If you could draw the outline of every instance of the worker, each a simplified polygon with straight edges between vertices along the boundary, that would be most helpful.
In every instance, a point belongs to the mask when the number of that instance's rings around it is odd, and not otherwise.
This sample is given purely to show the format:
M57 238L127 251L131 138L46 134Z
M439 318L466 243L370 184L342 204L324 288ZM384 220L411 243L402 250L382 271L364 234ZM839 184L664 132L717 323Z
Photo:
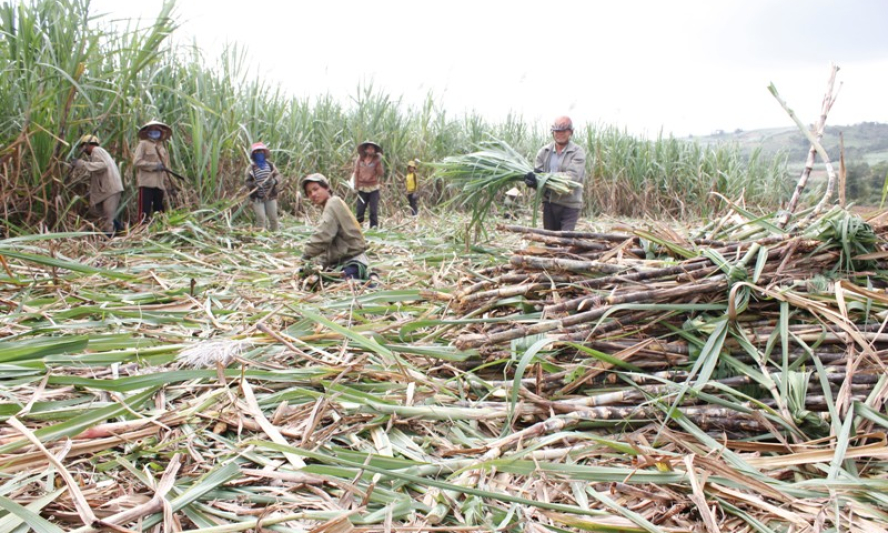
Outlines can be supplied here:
M99 138L94 135L84 135L79 141L81 152L86 159L74 159L73 166L77 169L88 172L90 176L90 184L89 195L90 209L100 220L100 228L107 236L113 236L123 226L116 218L123 190L123 185L118 166L108 152L101 147Z
M513 187L505 192L505 198L503 204L503 217L507 219L517 220L520 216L521 204L521 192L517 187Z
M256 217L257 225L263 228L267 227L272 231L277 231L279 224L277 198L281 177L277 168L269 161L270 151L263 142L256 142L251 147L251 163L246 172L246 186L251 191L250 196L254 213Z
M573 125L569 117L563 116L556 119L551 126L553 141L539 150L535 158L534 171L528 172L524 178L525 184L532 188L538 187L536 173L555 173L565 175L575 182L583 184L585 176L585 167L586 155L584 149L572 141ZM576 227L583 205L583 188L575 188L570 192L562 194L546 190L543 197L543 229L555 231L573 231Z
M369 279L369 261L366 254L367 245L359 223L345 202L339 197L333 194L328 180L323 174L315 173L304 177L301 181L301 187L306 197L316 206L323 210L320 221L304 248L302 259L308 262L318 257L324 269L340 271L345 279L365 280Z
M167 125L158 121L150 121L140 128L138 134L139 142L134 152L134 159L133 164L136 174L136 180L139 191L139 222L147 222L155 212L161 212L165 211L164 200L167 192L174 193L174 187L170 181L170 177L166 170L170 168L170 158L164 143L172 134L172 129Z
M407 197L413 216L417 216L418 212L417 190L418 182L416 171L417 164L416 160L410 160L407 165L407 172L405 176L405 184Z
M365 141L358 146L358 156L355 161L354 168L355 186L358 196L356 211L356 219L359 224L363 224L365 212L369 206L369 228L378 228L378 208L384 172L384 166L382 160L383 149L378 144L372 141Z

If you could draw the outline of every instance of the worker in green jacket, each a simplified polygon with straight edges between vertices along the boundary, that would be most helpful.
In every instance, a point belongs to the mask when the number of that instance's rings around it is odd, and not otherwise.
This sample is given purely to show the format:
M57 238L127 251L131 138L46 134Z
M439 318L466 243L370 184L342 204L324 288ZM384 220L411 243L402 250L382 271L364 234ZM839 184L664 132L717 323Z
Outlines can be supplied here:
M322 215L317 227L305 245L302 258L307 262L319 257L324 268L341 271L345 279L353 279L364 280L369 279L369 262L366 254L367 246L360 225L345 202L339 197L333 194L326 176L315 172L303 178L300 183L304 193L314 205L323 209Z

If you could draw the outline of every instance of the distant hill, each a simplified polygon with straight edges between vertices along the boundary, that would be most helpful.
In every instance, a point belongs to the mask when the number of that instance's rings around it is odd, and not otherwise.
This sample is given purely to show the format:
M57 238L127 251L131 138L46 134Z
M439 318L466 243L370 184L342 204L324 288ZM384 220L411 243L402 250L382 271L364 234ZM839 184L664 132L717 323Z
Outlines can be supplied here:
M840 133L844 139L846 171L847 180L846 187L847 199L859 205L879 205L888 191L888 124L867 122L849 126L828 126L821 141L836 169L839 170L840 148ZM810 146L806 138L797 128L788 127L746 131L720 132L705 136L689 137L700 144L716 144L737 145L747 156L758 149L763 157L785 157L790 180L794 184L799 172L803 169ZM823 184L826 179L826 172L821 160L817 157L811 179L812 184Z
M762 129L745 131L741 130L730 132L717 132L711 135L690 137L703 144L724 143L736 143L744 153L750 153L756 149L761 149L762 155L771 156L783 153L788 157L789 166L804 165L810 145L802 133L795 127L782 128ZM849 164L866 163L871 166L888 160L888 124L872 122L866 122L849 126L827 126L821 142L832 160L837 163L840 155L839 144L839 135L844 134L845 158Z

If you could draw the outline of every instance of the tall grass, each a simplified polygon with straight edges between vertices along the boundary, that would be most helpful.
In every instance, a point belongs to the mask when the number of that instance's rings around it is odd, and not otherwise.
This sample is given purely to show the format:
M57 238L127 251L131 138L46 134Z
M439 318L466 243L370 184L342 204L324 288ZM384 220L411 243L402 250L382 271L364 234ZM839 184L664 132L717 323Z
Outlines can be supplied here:
M174 126L170 149L175 170L189 177L183 201L193 208L233 194L240 188L249 143L260 139L272 148L274 162L291 181L281 197L286 210L295 201L296 179L307 172L321 171L339 188L349 175L356 145L369 137L383 145L390 179L398 179L408 160L434 161L473 150L478 142L493 137L504 140L530 159L549 138L546 130L516 114L494 123L477 113L451 114L430 94L419 105L410 105L368 83L359 86L347 102L336 101L329 94L297 99L266 80L243 48L231 45L217 58L206 57L197 44L175 46L170 39L176 28L173 0L167 2L149 26L115 26L91 14L89 0L33 0L0 6L0 113L0 172L7 235L42 229L71 229L85 210L85 187L71 187L62 160L75 154L76 139L84 133L96 133L121 163L127 187L134 189L129 161L138 126L155 118ZM733 147L706 147L662 136L653 141L638 139L613 126L588 125L579 128L574 137L589 153L587 204L590 214L704 216L720 206L712 191L772 209L781 197L786 179L784 168L757 157L746 159ZM434 206L452 194L428 169L422 178L426 205ZM399 194L384 199L389 209L405 201Z

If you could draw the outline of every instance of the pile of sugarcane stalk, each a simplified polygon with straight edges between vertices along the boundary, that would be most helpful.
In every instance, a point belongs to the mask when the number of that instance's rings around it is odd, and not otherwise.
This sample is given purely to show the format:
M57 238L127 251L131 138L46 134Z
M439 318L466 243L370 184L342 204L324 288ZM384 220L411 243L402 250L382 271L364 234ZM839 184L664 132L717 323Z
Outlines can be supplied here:
M864 401L888 363L888 332L883 331L888 299L882 289L888 280L879 269L881 235L868 231L869 254L856 254L852 261L842 255L849 243L827 241L823 228L776 235L753 232L754 239L681 238L668 232L630 231L624 233L556 232L517 226L500 226L500 230L521 235L528 244L503 265L478 272L453 294L452 303L469 323L453 341L459 349L478 351L482 362L519 360L539 366L568 365L574 371L539 375L533 382L537 409L586 414L588 420L652 420L663 410L649 401L666 396L682 406L682 412L703 428L758 433L768 427L754 411L763 405L787 410L779 394L769 398L766 384L774 380L750 378L750 371L786 380L793 373L820 366L824 372L804 379L821 394L810 394L790 419L821 423L830 419L824 394L837 394L845 387L848 401ZM689 387L698 392L740 386L756 390L747 405L749 417L723 409L687 395ZM638 389L610 393L617 375L620 381L633 381ZM862 267L854 271L841 271L844 263Z

